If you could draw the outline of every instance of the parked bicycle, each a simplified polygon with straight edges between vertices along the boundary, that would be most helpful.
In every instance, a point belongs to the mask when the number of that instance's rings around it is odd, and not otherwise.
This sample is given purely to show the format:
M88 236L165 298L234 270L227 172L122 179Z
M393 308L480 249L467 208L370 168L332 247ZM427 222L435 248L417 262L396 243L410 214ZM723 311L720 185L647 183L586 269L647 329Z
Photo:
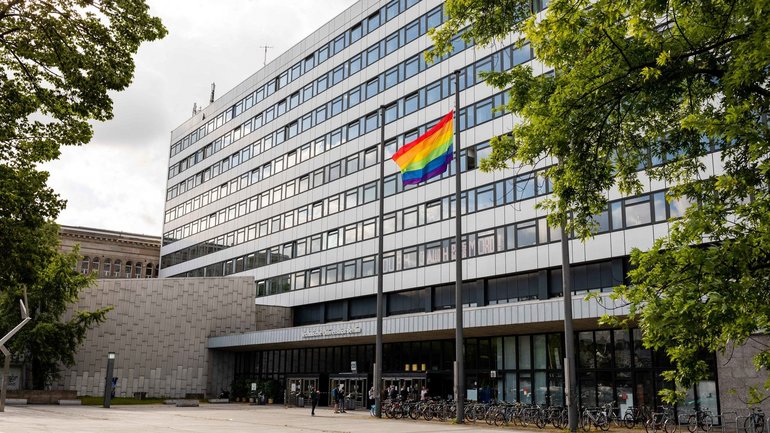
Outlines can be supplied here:
M764 433L765 429L765 417L764 413L761 408L755 407L751 409L751 414L747 418L744 423L744 429L746 433Z
M688 429L690 433L694 433L699 428L705 432L709 432L712 428L714 421L713 416L709 409L698 409L688 416Z
M588 408L584 408L579 419L579 425L584 431L588 432L593 425L598 430L607 431L609 428L609 423L606 411L602 409L594 408L590 409Z
M650 408L645 406L633 406L627 408L624 415L623 419L625 427L630 429L634 428L636 424L640 424L644 425L650 418Z
M665 433L672 433L676 432L678 428L678 424L675 418L673 407L666 406L662 408L662 412L652 413L650 418L645 423L645 429L647 433L655 433L659 431L665 431Z

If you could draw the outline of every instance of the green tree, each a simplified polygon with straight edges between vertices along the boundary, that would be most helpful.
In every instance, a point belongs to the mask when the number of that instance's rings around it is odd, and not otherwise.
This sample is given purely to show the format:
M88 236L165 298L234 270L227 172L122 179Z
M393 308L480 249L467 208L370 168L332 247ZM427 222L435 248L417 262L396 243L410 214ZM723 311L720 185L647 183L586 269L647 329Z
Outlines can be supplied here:
M549 154L560 162L546 170L554 189L553 197L540 205L549 211L552 226L567 219L570 228L583 240L591 236L596 227L594 216L607 209L607 191L614 187L628 195L645 190L637 171L642 167L651 178L671 184L667 198L692 202L684 217L672 223L669 235L656 241L649 251L633 250L630 285L617 288L614 295L630 302L630 320L642 327L646 347L665 350L675 366L664 377L684 388L705 377L708 368L699 355L703 350L724 351L731 344L741 344L770 326L770 200L768 196L769 153L767 116L770 91L770 21L765 19L770 7L768 0L551 0L543 13L535 14L527 0L447 0L448 22L431 34L436 46L426 54L428 60L451 51L451 37L462 31L463 38L481 45L497 44L510 38L520 45L530 43L537 61L553 73L534 76L530 65L485 75L489 85L509 89L510 99L505 108L520 118L511 135L493 139L491 156L480 164L483 171L536 163ZM756 368L770 368L770 351L765 350L754 358ZM712 159L721 174L704 176L714 148L721 152ZM676 398L675 392L666 393L670 401ZM663 166L651 161L667 161Z
M11 342L12 350L32 366L35 387L40 388L58 373L58 363L71 364L76 349L88 328L104 320L106 311L78 312L70 320L61 321L68 305L77 300L77 293L91 281L75 272L76 254L58 254L58 227L53 223L66 203L47 185L48 173L37 169L38 164L58 158L61 146L86 144L94 134L89 121L105 121L112 118L112 103L109 92L123 90L130 84L134 71L133 57L142 42L162 38L167 33L159 19L149 15L147 5L141 0L9 0L0 4L0 250L0 333L17 324L19 298L25 286L28 290L32 320Z

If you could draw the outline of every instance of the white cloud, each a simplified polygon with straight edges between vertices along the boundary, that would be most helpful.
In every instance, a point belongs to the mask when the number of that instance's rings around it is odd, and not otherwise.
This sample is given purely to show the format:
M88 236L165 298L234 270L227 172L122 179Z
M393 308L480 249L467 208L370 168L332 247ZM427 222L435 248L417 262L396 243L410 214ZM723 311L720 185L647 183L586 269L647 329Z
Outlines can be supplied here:
M274 46L268 52L268 62L292 46L351 5L355 0L297 0L278 2L269 0L187 1L150 0L151 13L161 18L170 32L164 40L143 44L136 57L135 80L127 90L113 95L114 119L96 125L93 141L86 146L63 149L60 159L44 166L51 174L49 185L69 203L57 221L62 224L154 235L161 235L170 131L190 117L193 103L207 105L211 82L216 82L217 96L234 87L261 67L263 63L262 45Z

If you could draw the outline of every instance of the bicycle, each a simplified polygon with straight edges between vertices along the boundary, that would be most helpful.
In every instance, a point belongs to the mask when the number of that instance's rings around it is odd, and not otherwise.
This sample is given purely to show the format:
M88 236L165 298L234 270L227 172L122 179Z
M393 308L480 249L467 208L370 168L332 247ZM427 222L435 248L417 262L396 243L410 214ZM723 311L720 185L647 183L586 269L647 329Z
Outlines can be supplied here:
M630 429L634 428L637 423L645 424L650 417L650 409L645 406L633 406L627 408L624 415L623 420L624 424L626 428Z
M606 412L601 409L592 409L584 408L579 420L579 425L585 432L589 431L592 425L598 429L606 432L609 428L609 423Z
M744 429L746 433L764 433L765 425L765 417L764 413L761 408L755 407L751 409L751 414L747 418L744 423Z
M658 431L662 430L666 433L672 433L676 432L678 428L678 424L673 414L673 407L664 406L662 412L652 413L650 418L644 424L646 433L655 433Z
M698 409L691 414L688 418L688 429L690 433L694 433L699 427L703 432L708 432L712 429L713 423L713 417L709 409Z

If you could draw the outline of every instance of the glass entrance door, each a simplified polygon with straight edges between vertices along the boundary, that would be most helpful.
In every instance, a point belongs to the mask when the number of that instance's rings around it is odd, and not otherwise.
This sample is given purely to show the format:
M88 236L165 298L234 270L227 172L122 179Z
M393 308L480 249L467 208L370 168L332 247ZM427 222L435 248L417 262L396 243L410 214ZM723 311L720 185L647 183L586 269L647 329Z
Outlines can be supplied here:
M332 389L340 385L344 386L342 387L346 402L346 408L350 410L366 406L368 395L367 379L364 377L331 377L329 383L330 395ZM330 398L329 406L334 405Z
M304 399L309 397L310 388L318 389L318 383L319 381L317 377L309 378L290 378L287 379L287 400L286 404L289 406L304 406Z

